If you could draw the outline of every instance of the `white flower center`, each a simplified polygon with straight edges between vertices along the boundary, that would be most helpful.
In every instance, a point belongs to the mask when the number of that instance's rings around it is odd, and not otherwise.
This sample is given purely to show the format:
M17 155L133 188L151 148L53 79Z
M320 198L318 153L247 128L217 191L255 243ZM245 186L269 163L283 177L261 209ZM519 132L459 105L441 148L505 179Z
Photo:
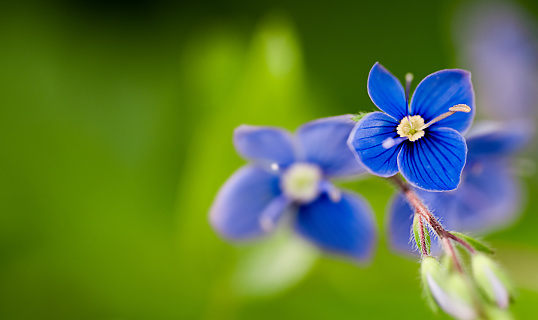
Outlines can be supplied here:
M423 118L418 115L407 117L403 118L397 128L397 133L403 138L407 138L411 141L415 141L419 139L424 136L425 132L424 131L424 127L425 123Z
M302 203L307 203L312 201L320 194L320 183L322 179L322 171L318 166L305 163L296 163L289 168L283 175L281 179L281 187L285 195L292 200Z

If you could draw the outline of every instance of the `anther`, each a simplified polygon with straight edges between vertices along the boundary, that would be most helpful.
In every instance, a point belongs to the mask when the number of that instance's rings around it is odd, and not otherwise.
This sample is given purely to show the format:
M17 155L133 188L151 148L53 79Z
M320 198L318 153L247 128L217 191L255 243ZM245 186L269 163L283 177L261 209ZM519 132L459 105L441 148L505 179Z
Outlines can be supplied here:
M463 112L468 113L472 110L471 109L470 107L464 104L459 104L449 108L449 111L438 116L426 124L422 126L419 130L423 130L427 128L433 124L442 120L452 115L457 112Z
M412 73L408 73L405 75L406 89L405 87L406 101L406 105L408 109L409 103L410 87L413 79L413 75Z

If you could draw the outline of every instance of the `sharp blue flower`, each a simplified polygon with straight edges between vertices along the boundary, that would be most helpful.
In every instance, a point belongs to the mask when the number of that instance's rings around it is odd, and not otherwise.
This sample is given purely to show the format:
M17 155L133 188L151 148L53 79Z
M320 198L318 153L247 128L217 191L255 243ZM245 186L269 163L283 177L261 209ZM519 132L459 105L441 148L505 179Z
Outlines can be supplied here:
M406 76L406 86L405 90L397 78L377 62L371 69L368 80L368 92L372 101L382 112L373 112L367 115L358 122L349 137L348 144L358 160L373 174L384 177L388 177L400 172L413 186L430 191L444 191L456 189L466 160L467 147L462 135L471 125L474 115L474 94L469 72L457 69L442 70L429 75L419 83L409 104L409 90L412 76Z
M526 122L501 123L485 122L474 127L467 136L468 154L467 163L463 173L462 183L457 190L443 193L425 191L417 189L417 194L441 221L447 229L462 232L483 233L504 227L508 225L517 218L521 201L521 189L512 169L511 161L514 155L530 142L533 132L533 127ZM388 231L390 244L397 251L403 253L412 253L414 249L414 243L411 239L411 229L414 212L402 195L398 193L389 208L388 219ZM435 239L432 244L433 253L439 252L439 245Z
M372 255L376 242L376 229L371 209L365 200L356 194L338 189L328 179L352 177L365 171L355 160L353 155L347 146L346 141L355 123L351 119L351 114L312 121L300 127L294 136L283 129L267 127L239 126L234 133L234 144L238 153L251 162L232 175L219 191L210 211L210 221L215 230L226 238L233 240L247 240L256 238L270 233L283 218L287 214L295 232L325 251L361 261L368 260Z

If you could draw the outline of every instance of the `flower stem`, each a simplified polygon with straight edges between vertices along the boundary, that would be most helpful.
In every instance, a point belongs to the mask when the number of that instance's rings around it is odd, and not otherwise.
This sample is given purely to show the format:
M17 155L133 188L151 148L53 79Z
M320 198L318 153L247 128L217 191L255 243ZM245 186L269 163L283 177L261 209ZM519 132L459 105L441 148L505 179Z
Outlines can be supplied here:
M445 230L439 222L413 190L410 185L399 176L392 176L394 177L387 178L394 183L398 187L414 210L416 214L423 218L431 227L438 236L450 257L454 262L455 267L458 272L463 273L462 267L458 257L450 240L452 240L462 245L474 255L475 251L468 243L446 230ZM422 233L420 239L422 246L423 237ZM425 257L424 251L422 250L422 253Z
M471 254L475 254L476 252L476 250L464 240L456 236L449 232L448 232L447 236L451 239L457 242L466 248Z

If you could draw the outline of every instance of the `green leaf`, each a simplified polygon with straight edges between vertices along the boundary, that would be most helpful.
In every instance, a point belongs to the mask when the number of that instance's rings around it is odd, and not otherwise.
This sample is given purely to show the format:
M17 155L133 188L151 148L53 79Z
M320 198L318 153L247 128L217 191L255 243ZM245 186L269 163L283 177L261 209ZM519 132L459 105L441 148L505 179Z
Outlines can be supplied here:
M467 242L471 246L478 251L483 252L489 254L493 254L494 250L490 248L483 243L479 241L474 238L459 232L451 231L450 232L451 234L460 238Z

